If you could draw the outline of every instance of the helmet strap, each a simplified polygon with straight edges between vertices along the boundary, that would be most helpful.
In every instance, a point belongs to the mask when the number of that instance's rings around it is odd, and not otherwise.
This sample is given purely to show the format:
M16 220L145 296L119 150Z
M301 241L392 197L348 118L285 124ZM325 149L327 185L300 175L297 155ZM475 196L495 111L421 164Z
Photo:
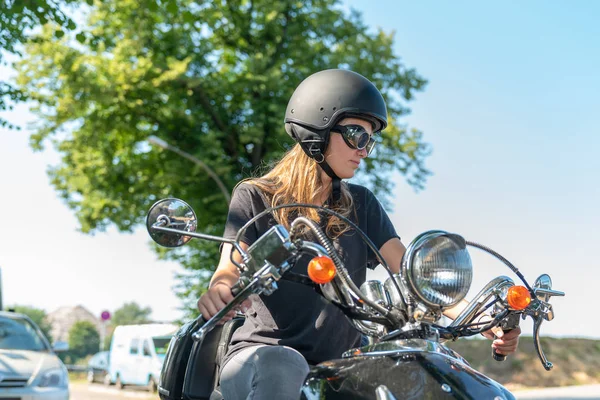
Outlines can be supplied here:
M341 197L341 178L338 177L333 170L324 159L321 153L320 155L322 160L321 162L317 161L318 164L323 170L332 180L332 196L333 204L337 203ZM318 157L315 157L315 161L319 159Z
M335 179L332 179L332 196L333 204L337 203L340 200L341 196L341 179L337 178L338 179L333 178Z
M330 137L330 129L318 130L310 129L295 123L286 123L286 130L301 146L304 152L311 158L315 160L318 164L332 180L332 199L335 204L341 197L341 178L339 178L325 160L324 153L328 146Z

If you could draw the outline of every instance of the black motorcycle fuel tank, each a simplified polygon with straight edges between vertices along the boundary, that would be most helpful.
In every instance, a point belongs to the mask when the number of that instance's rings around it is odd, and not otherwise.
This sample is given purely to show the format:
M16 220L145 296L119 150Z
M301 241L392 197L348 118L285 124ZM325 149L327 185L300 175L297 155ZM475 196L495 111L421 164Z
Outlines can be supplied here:
M442 346L436 345L433 351L410 349L403 343L399 347L390 342L383 344L387 351L368 351L374 349L364 348L346 353L346 358L324 362L313 368L309 374L302 389L302 399L311 400L364 399L471 399L512 400L516 398L503 386L473 369L457 354ZM381 395L385 393L386 397L377 397L377 390Z

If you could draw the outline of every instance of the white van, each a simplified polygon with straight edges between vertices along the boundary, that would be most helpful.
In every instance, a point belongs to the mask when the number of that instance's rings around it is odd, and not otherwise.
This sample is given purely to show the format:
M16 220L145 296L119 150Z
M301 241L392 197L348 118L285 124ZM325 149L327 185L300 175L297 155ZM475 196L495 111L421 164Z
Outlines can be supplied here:
M151 392L156 391L161 369L171 337L177 331L178 326L171 324L145 324L141 325L125 325L116 327L112 339L110 348L108 373L110 383L114 383L120 390L124 385L146 385Z

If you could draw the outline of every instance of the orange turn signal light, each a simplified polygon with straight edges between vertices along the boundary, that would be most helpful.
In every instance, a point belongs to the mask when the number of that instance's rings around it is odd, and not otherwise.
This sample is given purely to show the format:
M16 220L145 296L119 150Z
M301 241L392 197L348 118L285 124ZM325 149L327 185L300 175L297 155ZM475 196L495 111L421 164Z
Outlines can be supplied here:
M310 279L314 282L318 284L322 284L329 283L335 276L336 272L335 265L332 259L328 257L324 256L319 256L314 258L309 262L308 267L308 275Z
M531 296L527 288L523 286L513 286L508 289L507 296L507 301L510 307L516 310L521 310L526 308L530 304L531 300Z

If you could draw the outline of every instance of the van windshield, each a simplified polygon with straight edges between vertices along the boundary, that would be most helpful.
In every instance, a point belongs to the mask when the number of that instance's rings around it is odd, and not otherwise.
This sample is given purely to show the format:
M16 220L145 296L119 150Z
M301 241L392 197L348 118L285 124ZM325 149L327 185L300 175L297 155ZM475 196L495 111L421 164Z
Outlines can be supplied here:
M162 361L163 361L166 355L169 343L171 339L171 336L165 336L161 337L153 337L152 339L157 357Z

